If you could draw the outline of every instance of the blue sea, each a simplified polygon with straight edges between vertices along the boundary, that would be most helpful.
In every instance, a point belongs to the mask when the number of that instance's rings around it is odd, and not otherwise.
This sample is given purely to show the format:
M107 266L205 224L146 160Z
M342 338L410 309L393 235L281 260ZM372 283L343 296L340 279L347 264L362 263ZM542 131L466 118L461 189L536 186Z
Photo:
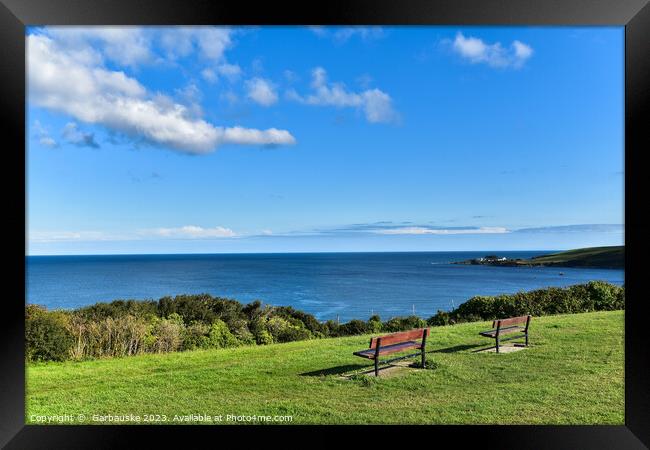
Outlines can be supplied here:
M414 314L426 318L441 310L449 310L475 295L496 295L552 286L566 286L594 280L602 280L621 285L624 281L624 271L611 269L475 266L450 264L454 262L494 254L511 258L524 258L552 252L419 252L397 253L329 253L142 255L78 256L27 256L26 261L26 302L44 305L49 309L78 307L102 301L121 299L154 299L181 294L207 293L246 302L257 300L273 305L288 305L315 315L319 320L338 319L344 321L356 318L366 320L371 314L379 314L383 320L402 315Z

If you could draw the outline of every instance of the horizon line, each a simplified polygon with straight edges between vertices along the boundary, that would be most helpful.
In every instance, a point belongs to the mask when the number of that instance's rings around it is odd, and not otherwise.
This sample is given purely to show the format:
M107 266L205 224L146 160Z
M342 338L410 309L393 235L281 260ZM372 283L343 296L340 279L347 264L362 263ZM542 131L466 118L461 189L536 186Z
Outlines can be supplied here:
M379 253L432 253L489 252L554 252L576 250L575 248L559 249L535 249L513 250L427 250L403 251L396 250L358 251L297 251L275 252L205 252L183 253L100 253L78 254L25 254L25 257L31 257L35 256L42 257L74 256L171 256L175 255L182 256L205 255L273 255L296 254L356 254ZM580 247L584 249L589 248L614 247L625 247L624 243L623 245L605 245L589 247Z

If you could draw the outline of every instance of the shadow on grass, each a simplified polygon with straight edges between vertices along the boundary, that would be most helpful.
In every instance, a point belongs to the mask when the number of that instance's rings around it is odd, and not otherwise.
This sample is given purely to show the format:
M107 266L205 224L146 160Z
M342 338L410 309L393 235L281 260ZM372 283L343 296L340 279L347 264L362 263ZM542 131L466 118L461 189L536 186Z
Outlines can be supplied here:
M328 368L300 374L302 376L314 376L337 375L341 375L350 372L370 367L369 366L360 364L349 364L345 365Z
M428 352L426 353L454 353L463 351L476 348L479 347L484 347L484 345L482 344L476 344L474 345L458 345L456 346L439 349Z

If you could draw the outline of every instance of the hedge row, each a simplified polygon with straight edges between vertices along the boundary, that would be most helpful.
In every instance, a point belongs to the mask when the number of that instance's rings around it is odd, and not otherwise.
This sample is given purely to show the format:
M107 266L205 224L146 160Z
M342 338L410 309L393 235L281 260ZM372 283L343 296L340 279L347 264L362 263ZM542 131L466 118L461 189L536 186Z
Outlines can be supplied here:
M398 317L382 322L379 316L372 316L368 321L354 320L341 324L333 321L319 322L313 315L288 307L264 306L258 301L243 305L235 300L215 297L205 294L164 297L157 301L118 300L108 303L100 303L73 310L49 310L39 305L26 305L26 356L28 360L73 360L103 357L116 357L147 353L158 353L205 348L222 348L246 345L260 345L309 339L398 331L427 326L436 326L473 321L488 320L526 314L541 315L624 309L624 288L603 282L594 282L564 288L550 288L493 297L476 296L451 311L440 311L426 321L416 316Z

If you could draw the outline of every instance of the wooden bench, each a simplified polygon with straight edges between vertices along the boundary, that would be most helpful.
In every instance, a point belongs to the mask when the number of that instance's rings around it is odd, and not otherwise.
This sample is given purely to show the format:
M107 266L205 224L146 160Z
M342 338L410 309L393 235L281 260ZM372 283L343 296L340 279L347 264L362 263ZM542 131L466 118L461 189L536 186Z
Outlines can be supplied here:
M495 339L496 341L496 352L499 353L500 342L505 341L522 338L525 338L525 344L527 347L529 342L528 335L528 331L531 318L530 314L525 316L522 316L503 319L493 321L492 326L492 330L485 331L478 333L482 336ZM513 333L521 333L514 336L509 336ZM510 335L506 338L502 338L501 335ZM526 324L523 327L522 324Z
M419 352L387 360L382 361L381 364L387 364L394 361L417 356L421 356L422 367L425 367L426 358L425 353L426 339L430 332L430 328L424 328L390 334L378 337L371 338L370 342L369 349L355 352L353 354L360 357L374 360L374 364L375 376L378 376L379 364L379 356L384 355L401 352L411 349L419 349Z

